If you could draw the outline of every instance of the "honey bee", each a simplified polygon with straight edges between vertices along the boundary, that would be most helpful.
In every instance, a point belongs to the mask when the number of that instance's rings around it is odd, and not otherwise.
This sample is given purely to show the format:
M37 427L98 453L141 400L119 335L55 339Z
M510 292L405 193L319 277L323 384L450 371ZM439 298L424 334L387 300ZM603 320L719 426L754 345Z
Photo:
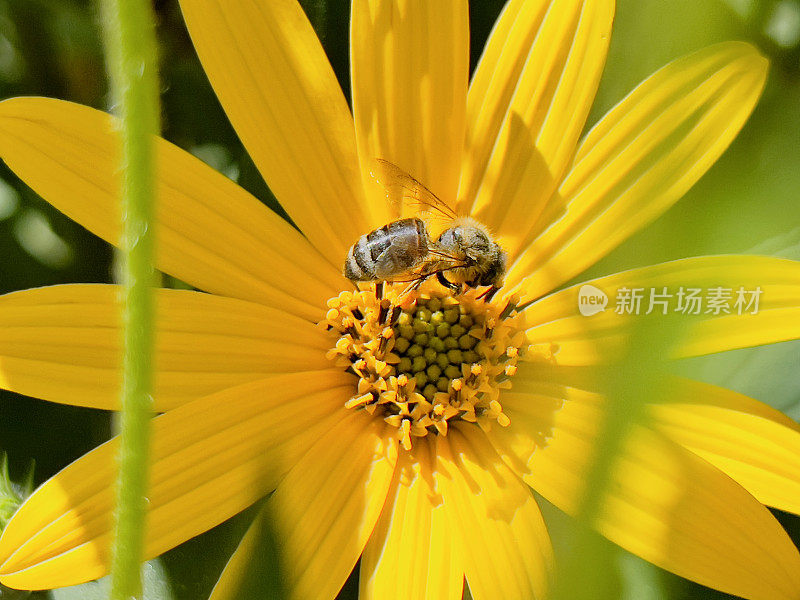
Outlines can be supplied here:
M393 221L360 237L350 248L343 269L344 276L354 282L371 281L411 281L410 289L416 289L428 278L435 276L440 284L457 293L461 292L464 285L468 288L488 286L488 290L482 295L488 302L501 286L506 269L507 255L500 245L496 243L484 225L470 217L461 217L420 182L392 163L378 158L375 178L385 189L390 202L396 205L405 202L414 205L424 213L446 219L448 224L436 240L431 239L427 222L419 217L404 218Z

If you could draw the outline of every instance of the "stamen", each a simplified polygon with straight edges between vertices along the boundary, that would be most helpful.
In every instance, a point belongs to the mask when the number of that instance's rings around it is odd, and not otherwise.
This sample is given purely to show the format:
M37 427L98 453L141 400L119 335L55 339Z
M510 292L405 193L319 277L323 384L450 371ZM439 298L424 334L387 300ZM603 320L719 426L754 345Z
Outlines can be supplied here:
M360 396L350 398L345 404L345 408L353 408L360 405L364 405L373 400L374 398L373 394L367 393Z
M519 295L513 295L508 301L505 307L501 312L499 316L499 320L504 320L509 317L516 308L519 301Z
M390 339L394 336L394 331L390 328L386 327L381 333L380 341L378 347L378 353L382 355L387 350Z
M384 323L387 316L389 312L391 305L390 301L387 299L383 299L380 303L379 313L378 320L379 323Z
M401 431L401 435L400 439L405 450L410 450L412 446L410 436L411 421L407 419L403 419L400 429Z
M509 379L516 373L520 347L525 341L524 331L516 326L518 297L510 297L502 310L493 303L481 300L475 289L457 296L443 294L437 287L437 293L426 293L426 287L410 291L391 284L376 284L374 291L344 292L328 301L325 318L319 325L338 336L326 356L357 377L353 396L344 403L347 409L363 410L397 429L397 438L403 448L411 449L413 439L433 435L447 435L452 420L485 425L493 421L505 427L511 420L501 411L500 390L510 387Z
M367 375L364 371L367 364L365 359L359 358L352 366L354 370L358 373L362 375L362 377L367 377Z
M342 321L343 331L349 334L353 339L360 337L353 320L349 317L345 317Z
M390 319L389 320L389 325L393 327L397 322L399 317L402 313L402 308L399 306L395 306L392 310Z

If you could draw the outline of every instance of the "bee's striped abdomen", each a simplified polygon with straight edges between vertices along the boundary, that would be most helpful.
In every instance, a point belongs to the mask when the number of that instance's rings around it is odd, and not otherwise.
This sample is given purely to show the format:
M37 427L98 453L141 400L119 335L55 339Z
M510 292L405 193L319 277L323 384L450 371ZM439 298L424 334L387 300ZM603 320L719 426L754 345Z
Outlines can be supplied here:
M345 277L353 281L367 281L376 279L373 275L369 275L373 272L374 261L367 254L364 250L368 244L367 239L367 235L362 235L356 243L349 250L344 266L343 272Z
M424 223L420 219L410 218L394 221L361 237L350 249L343 270L345 277L354 281L372 281L382 279L405 272L427 255L427 235Z

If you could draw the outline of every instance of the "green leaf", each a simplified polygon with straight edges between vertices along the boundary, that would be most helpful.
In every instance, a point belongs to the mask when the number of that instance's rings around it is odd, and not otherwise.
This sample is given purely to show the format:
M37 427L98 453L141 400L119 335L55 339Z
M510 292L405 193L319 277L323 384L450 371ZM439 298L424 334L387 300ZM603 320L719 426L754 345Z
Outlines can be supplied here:
M143 591L142 600L177 600L163 564L158 558L145 563L142 569ZM51 592L53 600L108 600L110 588L110 576L102 579L74 586L56 589Z
M626 552L619 552L618 563L623 583L623 594L620 596L621 600L660 600L664 597L659 576L661 572L658 568L634 555Z

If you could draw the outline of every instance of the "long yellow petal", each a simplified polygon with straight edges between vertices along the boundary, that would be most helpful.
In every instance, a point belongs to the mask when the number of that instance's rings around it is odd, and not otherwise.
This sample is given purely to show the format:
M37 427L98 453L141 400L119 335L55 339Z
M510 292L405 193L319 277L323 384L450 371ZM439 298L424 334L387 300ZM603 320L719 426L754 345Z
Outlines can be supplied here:
M569 167L595 95L607 54L615 3L611 0L558 0L551 2L533 1L508 3L491 38L471 85L469 94L467 148L460 196L468 205L475 201L472 212L498 234L507 251L515 255Z
M615 361L624 353L637 325L648 319L669 319L673 326L672 358L700 355L800 338L800 262L768 257L730 255L688 258L632 270L587 282L608 295L608 304L603 312L583 317L579 312L580 296L598 295L592 290L581 292L584 283L572 286L542 299L526 309L529 326L527 333L529 342L548 353L556 363L563 365L585 365ZM728 299L723 303L729 312L718 311L710 301L718 287L726 291ZM632 297L634 289L641 298L638 314L617 311L632 306L623 299ZM701 301L698 314L694 314L694 306L686 299L690 290L697 290ZM691 307L687 314L677 310L682 289L684 306ZM758 306L747 304L758 295ZM742 303L736 303L742 289Z
M368 229L367 210L360 181L353 123L346 101L322 47L297 0L239 0L235 2L220 0L181 0L180 5L196 50L206 73L227 115L270 188L286 211L315 247L339 269L349 246Z
M498 17L490 34L470 82L467 99L466 137L459 190L458 208L460 213L469 213L473 205L496 140L507 114L512 99L536 35L547 13L550 0L509 0Z
M208 292L265 303L312 319L320 319L319 307L341 287L342 277L311 246L303 236L241 188L194 157L159 138L156 147L158 159L158 252L156 267ZM110 115L81 105L45 98L17 98L0 102L0 157L31 187L59 210L111 244L119 243L121 228L118 171L118 135Z
M699 583L752 600L791 600L800 588L800 554L770 512L738 484L704 460L652 431L637 426L622 447L596 525L602 535L650 562ZM512 421L508 428L494 428L487 434L501 456L537 491L564 511L574 514L583 491L584 473L591 460L603 414L603 399L593 394L561 386L558 394L547 381L524 380L516 380L514 392L502 395L503 409Z
M508 283L513 285L524 279L524 292L538 298L587 268L635 232L664 212L699 179L725 150L748 118L760 95L766 78L768 62L752 46L738 41L712 46L671 63L643 82L593 128L581 145L571 170L542 215L540 228L545 230L525 248L509 274Z
M153 419L153 430L145 558L153 557L213 527L248 506L273 489L279 480L322 435L337 427L345 410L342 403L353 383L346 374L332 370L310 374L278 376L248 384L197 400ZM109 567L117 446L116 438L77 460L39 488L19 509L0 537L0 582L17 589L46 589L79 583L105 575Z
M411 452L401 452L386 503L373 533L366 546L361 560L359 596L361 600L461 600L464 578L463 567L456 561L452 534L448 529L445 504L441 495L436 493L433 478L435 445L428 440L417 440Z
M744 402L757 403L735 392L704 383L679 379L667 393L670 402L651 407L652 426L717 467L738 482L762 503L800 515L800 426L766 405L757 408L756 414L741 411Z
M435 476L447 513L456 544L457 557L462 561L469 587L474 597L479 600L523 600L544 598L552 577L552 561L550 540L540 512L531 492L501 459L480 430L469 426L452 428L446 437L437 438L437 464Z
M764 504L797 513L800 501L800 425L783 413L757 400L721 387L677 377L669 377L659 381L658 397L666 401L648 405L648 424L709 462L735 480ZM515 379L525 392L536 396L525 401L526 414L550 424L569 388L574 387L597 393L608 376L600 369L526 364ZM545 428L537 440L531 439L531 454L536 443L545 444Z
M330 366L324 355L331 342L327 334L303 319L263 305L191 291L160 289L157 293L157 324L155 370L155 411L165 411L205 395L273 374L324 369ZM32 289L0 296L0 388L51 401L112 410L119 409L122 351L121 292L117 285L74 284Z
M367 189L373 192L373 201L377 204L385 203L385 198L368 179L376 158L388 159L422 182L443 200L453 205L456 196L463 143L469 61L468 5L466 0L431 1L427 0L401 0L390 2L379 0L355 0L352 4L351 35L351 63L353 90L353 106L360 159Z
M281 544L284 575L290 597L299 600L328 600L335 597L356 563L377 521L387 496L397 457L396 443L383 422L363 413L350 411L318 441L285 477L267 503L269 512L275 518L274 531Z

